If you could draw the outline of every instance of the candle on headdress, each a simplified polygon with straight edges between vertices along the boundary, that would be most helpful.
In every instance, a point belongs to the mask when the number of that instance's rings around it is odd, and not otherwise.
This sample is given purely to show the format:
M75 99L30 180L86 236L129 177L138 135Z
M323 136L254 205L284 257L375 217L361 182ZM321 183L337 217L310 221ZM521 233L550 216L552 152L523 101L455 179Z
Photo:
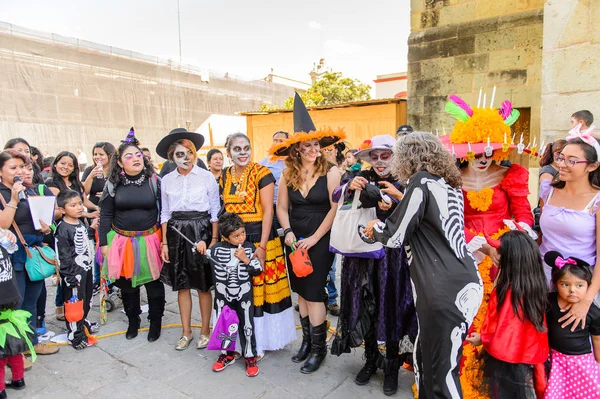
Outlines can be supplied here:
M479 108L480 106L482 95L482 88L480 87L477 103L477 107Z
M490 104L490 108L493 108L494 100L495 100L496 92L497 88L496 85L494 85L492 95Z

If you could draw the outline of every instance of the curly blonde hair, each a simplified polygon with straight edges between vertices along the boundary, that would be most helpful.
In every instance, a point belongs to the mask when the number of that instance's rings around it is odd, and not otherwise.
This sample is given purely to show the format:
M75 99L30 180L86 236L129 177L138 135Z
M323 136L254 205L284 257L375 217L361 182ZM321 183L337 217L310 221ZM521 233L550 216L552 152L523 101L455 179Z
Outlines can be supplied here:
M303 174L301 170L302 164L298 149L300 143L296 143L291 148L288 156L285 160L286 169L283 171L287 186L291 187L295 190L300 190L304 180ZM315 162L315 168L313 176L315 175L322 176L326 175L330 167L330 166L324 156L318 156Z
M392 171L400 181L406 181L414 174L421 171L426 171L437 176L443 177L448 184L455 188L461 187L462 183L460 172L456 165L455 159L436 136L430 133L416 131L399 138L397 142L394 157L392 163Z

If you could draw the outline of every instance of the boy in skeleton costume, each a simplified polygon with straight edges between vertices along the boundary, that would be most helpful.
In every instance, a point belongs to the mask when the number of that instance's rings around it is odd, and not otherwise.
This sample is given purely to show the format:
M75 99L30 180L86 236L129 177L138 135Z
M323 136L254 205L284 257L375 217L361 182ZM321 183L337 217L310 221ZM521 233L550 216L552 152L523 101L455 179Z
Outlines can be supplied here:
M93 271L94 259L92 255L87 237L87 229L80 219L83 214L83 204L79 193L69 190L60 192L57 198L57 205L64 215L62 221L58 224L55 235L56 247L60 269L61 282L63 290L63 298L65 302L70 300L76 288L78 298L83 301L84 313L82 320L75 322L66 321L68 342L76 349L80 350L92 344L88 339L88 332L97 332L97 323L88 323L87 318L91 305L93 289Z
M364 231L365 235L393 248L404 246L408 259L419 328L415 345L414 362L419 398L462 398L459 371L462 343L480 305L482 296L482 284L473 256L466 246L463 217L463 197L460 188L460 177L453 158L434 135L421 132L413 132L400 139L397 144L392 167L392 171L399 181L409 181L403 199L384 223L378 220L370 222Z
M259 370L256 364L256 341L254 333L252 285L252 276L258 275L263 271L257 258L253 258L254 246L246 240L246 235L243 221L237 214L225 213L219 219L219 230L225 241L219 242L206 251L210 261L215 285L215 294L214 307L217 321L220 316L223 308L226 305L237 313L239 320L239 325L237 331L242 354L246 362L246 374L251 377L257 376ZM221 354L213 367L213 371L219 372L235 361L234 352L228 351Z

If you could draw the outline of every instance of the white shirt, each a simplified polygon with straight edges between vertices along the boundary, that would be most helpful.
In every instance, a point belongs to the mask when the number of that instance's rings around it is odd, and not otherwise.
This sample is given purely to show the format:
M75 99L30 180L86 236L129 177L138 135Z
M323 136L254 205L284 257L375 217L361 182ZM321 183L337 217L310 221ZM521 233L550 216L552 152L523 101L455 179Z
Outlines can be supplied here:
M220 210L220 200L219 187L213 175L209 172L195 165L190 172L185 176L179 173L177 169L163 177L161 181L162 211L161 209L161 223L167 223L171 218L173 212L184 211L209 212L212 223L218 221L218 214Z

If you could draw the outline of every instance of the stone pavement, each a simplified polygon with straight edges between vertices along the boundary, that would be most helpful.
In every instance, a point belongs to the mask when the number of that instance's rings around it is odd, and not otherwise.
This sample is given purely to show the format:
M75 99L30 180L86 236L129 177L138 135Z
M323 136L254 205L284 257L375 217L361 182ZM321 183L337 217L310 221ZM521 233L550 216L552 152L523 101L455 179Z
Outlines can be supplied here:
M250 399L255 398L328 398L385 398L382 391L383 374L380 370L367 386L357 386L353 379L363 365L363 350L359 349L339 357L328 355L319 371L312 375L304 375L299 371L300 365L291 362L290 358L299 345L301 335L298 330L298 341L277 352L268 352L266 358L259 363L260 374L252 379L245 375L244 361L238 361L221 373L212 372L211 367L217 356L215 351L197 350L193 344L186 351L178 352L173 349L181 333L180 327L163 329L160 339L152 344L146 340L147 332L142 331L135 340L128 341L121 335L100 339L98 345L79 352L70 347L61 347L59 354L39 357L32 370L25 374L27 388L21 391L7 390L9 399L30 398L54 399L97 398L209 398L218 397ZM102 335L127 330L126 318L119 303L118 308L108 314L108 323L102 327L98 335ZM48 280L47 327L58 334L64 332L64 322L57 322L54 317L54 300L55 288ZM180 323L176 295L167 286L167 304L163 324ZM411 398L412 373L400 369L399 392L393 397L401 399ZM98 306L93 307L90 319L94 321L99 319ZM199 317L198 301L194 298L194 316ZM143 313L141 327L148 327L148 321ZM330 317L333 327L337 326L337 318ZM145 292L142 288L143 303L145 303ZM199 331L194 329L196 339ZM194 323L201 323L195 318Z

